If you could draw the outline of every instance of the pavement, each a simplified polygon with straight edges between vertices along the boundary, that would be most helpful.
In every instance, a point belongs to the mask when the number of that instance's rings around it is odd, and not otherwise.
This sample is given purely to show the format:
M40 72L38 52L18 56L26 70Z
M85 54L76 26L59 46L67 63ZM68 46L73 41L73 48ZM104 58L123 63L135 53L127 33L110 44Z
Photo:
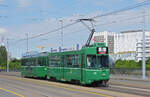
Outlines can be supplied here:
M143 97L138 95L130 93L125 93L118 91L109 90L109 88L105 87L107 88L99 87L100 88L94 87L89 87L81 86L65 83L58 82L54 82L46 80L35 79L27 78L22 78L18 75L21 73L0 73L0 92L2 95L1 97L37 97Z
M1 88L6 89L10 91L14 91L13 92L9 92L5 91L2 93L4 94L3 97L7 97L8 94L12 94L9 96L11 97L11 95L13 95L18 94L23 96L18 96L21 97L97 97L97 94L83 92L81 91L71 89L73 90L71 90L67 88L63 87L63 88L60 86L46 85L46 83L40 83L44 81L42 80L43 81L39 80L37 81L34 79L28 79L30 80L22 78L17 79L14 77L9 77L8 79L8 76L0 76L0 87L3 87ZM105 96L105 95L101 94L98 95L101 97ZM18 97L17 96L18 95L14 96L14 97ZM106 95L107 96L105 97L110 97L108 96Z
M110 79L109 84L109 88L107 88L107 90L120 92L121 93L125 93L139 95L137 96L144 97L142 96L146 97L150 97L150 81L143 81L139 80L137 81L133 80L121 79Z
M10 73L4 72L0 72L0 97L150 97L150 81L146 80L146 81L141 80L137 80L121 79L121 77L119 78L111 78L109 82L109 87L88 87L82 86L66 83L49 81L49 80L34 79L30 78L23 78L20 76L20 72L8 72Z

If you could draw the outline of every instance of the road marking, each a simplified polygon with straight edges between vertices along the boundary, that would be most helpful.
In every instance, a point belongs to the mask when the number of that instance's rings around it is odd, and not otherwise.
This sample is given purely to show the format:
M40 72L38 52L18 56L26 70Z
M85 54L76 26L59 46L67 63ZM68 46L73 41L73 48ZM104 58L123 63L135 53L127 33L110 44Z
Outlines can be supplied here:
M13 91L3 88L0 88L0 90L2 90L16 95L20 97L26 97L22 95Z
M29 80L25 78L21 79L18 78L20 77L14 77L12 78L11 76L11 78L7 76L2 76L5 77L6 77L10 79L21 80L21 81L30 82L34 84L42 85L46 85L47 87L47 85L59 88L62 88L68 90L80 92L84 93L93 94L105 97L115 97L113 96L112 96L105 94L91 91L79 89L77 89L70 87L60 85L48 83L42 82L41 83L37 82L39 80L34 80L36 81L29 79ZM19 97L23 97L25 96L21 96Z
M137 90L141 91L150 92L150 90L146 89L138 88L131 87L121 86L110 85L108 86L119 88L130 89Z

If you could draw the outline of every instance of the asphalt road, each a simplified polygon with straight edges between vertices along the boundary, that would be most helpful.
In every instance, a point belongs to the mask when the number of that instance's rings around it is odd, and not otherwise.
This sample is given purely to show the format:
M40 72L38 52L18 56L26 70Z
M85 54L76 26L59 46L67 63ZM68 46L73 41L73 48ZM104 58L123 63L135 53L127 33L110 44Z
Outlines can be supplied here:
M0 97L20 97L14 94L4 90L0 90Z
M31 79L23 78L19 77L11 76L0 74L0 97L112 97L112 96L105 94L101 93L97 93L89 91L82 90L79 88L70 88L66 86L60 85L59 85L60 83L51 84L49 81L41 80ZM68 86L70 86L69 84Z
M52 82L47 80L43 80L27 78L21 78L19 73L2 73L1 71L0 76L0 97L150 97L150 82L148 81L146 82L142 81L138 81L120 80L116 80L111 79L110 82L110 86L108 87L86 87L75 85L57 82Z
M117 91L121 93L125 93L134 94L139 96L150 97L150 80L135 80L129 79L131 80L127 79L110 79L109 84L109 88L104 88L106 87L102 88L108 90L113 91Z
M53 86L39 85L29 82L23 82L21 79L21 81L9 79L0 77L0 87L4 88L2 89L7 89L16 93L24 96L25 97L97 97L97 95L86 93L78 91L74 91L66 89L60 88ZM1 91L3 92L3 97L9 97L7 96L9 93L10 97L11 97L12 94L15 95L14 93L11 93L4 90L5 91ZM13 97L18 97L16 96L18 95L14 96ZM98 95L101 97L104 97L102 96Z

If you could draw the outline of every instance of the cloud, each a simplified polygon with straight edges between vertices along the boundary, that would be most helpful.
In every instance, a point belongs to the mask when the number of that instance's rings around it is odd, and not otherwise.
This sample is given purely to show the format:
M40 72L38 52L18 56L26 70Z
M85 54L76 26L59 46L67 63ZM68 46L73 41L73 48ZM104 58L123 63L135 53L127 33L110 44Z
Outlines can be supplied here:
M26 7L30 5L32 0L17 0L18 4L18 7Z
M121 2L123 2L123 0L77 0L80 2L84 4L93 4L97 6L102 6L105 7L103 6L108 7L113 6L113 4L117 4Z
M0 28L0 35L3 35L7 33L7 29L3 28Z
M137 3L138 1L138 3L146 1L147 0L136 0Z
M130 10L132 11L121 12L123 13L118 13L113 15L102 17L99 18L95 20L95 25L97 25L95 28L97 32L105 31L106 30L116 32L124 31L125 30L129 30L140 29L140 27L142 27L141 21L142 23L142 11L140 10ZM25 33L29 32L29 36L31 37L32 36L39 35L39 33L45 33L53 30L61 26L60 22L59 21L60 19L53 18L49 18L49 19L37 21L34 21L30 24L17 25L10 28L6 28L9 30L8 31L7 36L9 33L9 37L18 40L24 38L26 38L26 34ZM89 31L83 24L79 23L77 24L72 26L66 29L62 29L64 30L64 45L67 46L72 46L73 44L80 43L85 43L85 41L87 38L89 34ZM56 43L54 44L59 45L57 46L51 46L56 49L61 43L61 31L56 31L56 32L45 35L35 39L29 40L30 50L40 50L36 48L39 45L44 46L52 44ZM92 17L96 15L104 14L104 12L95 12L88 15L80 15L76 14L72 16L65 17L63 18L64 22L64 25L68 24L75 21L77 19L84 17ZM21 55L21 53L25 52L26 49L25 44L26 41L20 41L18 42L12 41L12 45L11 46L15 48L13 52L18 52L18 55ZM146 21L150 23L150 18L148 15ZM150 16L149 8L145 10L148 12L145 14L149 14ZM2 30L3 33L6 33L7 31L6 29L4 30ZM19 48L20 46L20 52L17 51L17 47ZM139 17L140 15L140 19L135 17ZM48 47L48 49L49 51L50 47ZM1 29L0 28L0 33L1 33Z
M4 2L4 0L0 0L0 3Z
M36 22L35 20L34 22L30 24L26 24L17 26L14 26L10 28L8 28L10 33L12 33L12 34L11 37L18 37L22 39L23 38L25 38L25 34L26 32L30 32L30 36L34 36L39 34L40 33L44 33L54 30L52 29L56 29L61 26L60 22L58 21L61 19L52 18L48 18L50 19L40 20ZM104 26L104 25L108 26L109 22L113 26L117 25L119 30L119 28L120 26L127 25L132 23L132 25L138 22L140 24L142 21L142 11L138 10L130 10L132 11L128 11L112 15L108 16L102 17L95 19L95 25L101 25L97 28L101 28L100 26ZM102 14L104 13L102 12L94 12L96 13L92 13L89 15L85 15L79 16L81 15L76 15L65 17L63 18L64 22L64 25L68 24L75 21L76 20L83 17L84 18L88 18ZM84 26L79 23L79 24L72 26L76 28L74 28L70 27L64 30L65 33L68 33L72 31L72 29L76 29L79 30L85 28ZM51 36L59 35L55 33L58 33L61 31L56 31L58 32L54 33L48 34L40 38L43 38L50 35ZM148 21L149 23L150 18L148 15L146 21ZM146 14L150 15L149 9L147 9L147 13ZM15 32L13 33L11 32Z

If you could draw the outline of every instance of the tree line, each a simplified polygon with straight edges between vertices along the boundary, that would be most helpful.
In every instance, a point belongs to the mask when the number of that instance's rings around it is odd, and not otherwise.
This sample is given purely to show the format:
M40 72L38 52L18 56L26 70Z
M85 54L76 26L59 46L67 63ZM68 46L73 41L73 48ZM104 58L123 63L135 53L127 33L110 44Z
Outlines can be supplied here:
M0 46L0 70L6 70L7 66L7 51L5 47L6 46ZM21 68L21 60L19 59L13 58L15 59L10 59L9 62L9 68L12 70L17 70Z
M138 68L142 68L142 61L137 62L134 60L117 60L115 63L115 68L136 68L134 69ZM7 66L7 51L5 47L6 46L0 46L0 70L6 70ZM9 62L9 68L12 70L19 70L21 67L21 60L19 59L13 58L15 59L10 59ZM146 68L148 69L149 68L150 70L150 57L147 61L146 59Z
M136 68L134 69L138 68L142 68L142 61L137 62L134 60L117 60L115 63L115 68ZM150 58L146 60L146 68L149 69L150 69Z

